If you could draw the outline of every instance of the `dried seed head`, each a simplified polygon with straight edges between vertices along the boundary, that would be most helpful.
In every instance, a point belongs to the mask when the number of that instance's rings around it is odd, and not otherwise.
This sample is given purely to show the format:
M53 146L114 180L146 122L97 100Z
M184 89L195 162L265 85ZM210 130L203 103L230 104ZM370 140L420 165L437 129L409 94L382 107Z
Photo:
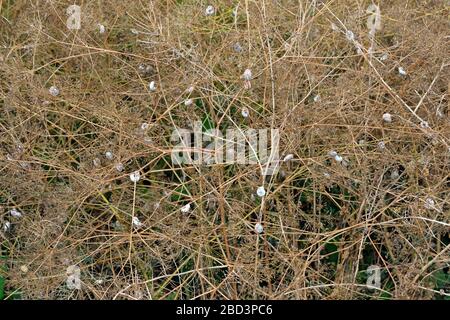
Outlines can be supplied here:
M261 223L256 223L255 225L255 229L256 233L260 234L263 233L264 229Z
M100 24L98 24L99 29L99 33L102 34L104 34L106 30L104 25Z
M190 203L187 204L181 208L181 212L184 213L186 213L190 211L191 207Z
M214 6L210 5L208 5L205 10L205 15L207 16L211 16L215 14L215 10Z
M117 163L115 167L118 172L122 172L124 169L124 165L121 163Z
M348 41L353 41L355 40L355 36L353 32L351 30L347 30L346 33L346 37Z
M392 122L392 115L389 113L384 113L382 117L385 122L390 123Z
M140 172L138 171L136 171L130 174L130 179L131 181L136 183L137 182L140 180Z
M49 89L49 93L53 96L55 96L55 97L59 95L60 93L59 89L55 86L51 86Z
M233 45L233 50L238 53L240 53L244 50L243 49L240 43L238 42Z
M249 81L252 79L252 71L250 69L246 69L243 74L243 76L242 76L244 80Z
M399 68L398 66L398 71L401 76L406 76L407 74L407 73L404 68L400 66Z
M420 123L420 127L424 129L428 129L429 127L429 123L427 121L423 121Z
M191 94L194 90L195 89L194 86L191 86L185 91L189 94Z
M9 221L5 221L4 225L3 226L3 230L4 232L8 232L11 228L11 223Z
M337 31L339 31L339 29L335 23L331 23L331 29L336 32Z
M330 157L334 157L338 155L338 154L335 150L331 150L328 154Z
M156 85L155 81L151 81L148 86L150 91L156 91L157 88Z
M149 124L145 122L141 124L141 130L145 131L146 130L149 128Z
M257 188L257 192L256 192L259 197L264 197L266 193L264 186L261 186Z
M425 201L424 207L429 210L432 210L436 208L435 206L435 202L432 198L428 197Z
M285 156L283 160L285 162L287 162L293 159L294 157L294 155L293 154L289 154Z
M93 161L93 165L96 167L99 167L101 164L101 160L99 158L95 158Z
M112 160L113 158L113 153L111 151L107 151L105 154L105 156L108 160Z
M22 213L16 210L17 209L13 209L10 211L10 215L17 218L21 218L22 217Z
M80 268L76 265L71 265L67 267L66 272L67 275L74 275L78 274L78 276L81 272Z
M187 98L184 102L184 105L187 106L189 106L193 104L193 99L189 98L188 100Z
M249 111L247 107L243 107L241 111L241 115L245 118L249 117Z
M138 228L142 227L143 224L142 223L139 219L138 217L134 216L132 219L132 223L134 227Z

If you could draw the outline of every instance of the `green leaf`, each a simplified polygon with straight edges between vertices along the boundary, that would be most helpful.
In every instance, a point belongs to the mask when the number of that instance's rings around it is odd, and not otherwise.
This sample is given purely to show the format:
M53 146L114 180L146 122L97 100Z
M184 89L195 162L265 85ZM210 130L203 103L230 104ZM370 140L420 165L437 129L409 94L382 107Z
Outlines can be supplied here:
M2 274L5 270L6 269L3 263L4 260L6 260L6 257L2 256L0 256L0 300L3 300L5 296L5 278Z
M443 289L445 286L450 285L450 274L446 274L443 270L439 270L435 272L434 271L433 278L437 290Z
M0 300L3 300L4 298L4 293L5 281L4 277L0 276Z
M175 202L179 202L183 200L183 198L188 198L190 193L189 192L188 187L187 189L186 185L183 184L181 185L175 189L171 197L171 200Z
M339 257L339 254L337 245L333 243L329 242L327 242L324 247L324 254L328 255L327 256L326 258L328 262L333 263L337 265Z
M211 129L214 129L214 125L210 117L206 112L204 118L203 116L202 125L202 131L204 132Z

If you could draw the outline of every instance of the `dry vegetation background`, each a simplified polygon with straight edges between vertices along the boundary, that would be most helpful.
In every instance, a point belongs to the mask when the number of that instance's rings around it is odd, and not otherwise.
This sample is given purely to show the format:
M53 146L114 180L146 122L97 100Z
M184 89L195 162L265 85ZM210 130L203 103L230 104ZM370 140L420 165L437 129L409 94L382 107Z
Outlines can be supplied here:
M11 299L436 299L450 299L449 91L449 3L444 1L379 0L383 24L371 42L367 25L369 1L244 0L74 1L81 6L81 30L66 29L68 1L0 0L0 246L0 297ZM172 128L189 128L197 121L219 128L280 128L280 155L293 154L295 158L282 164L278 175L263 179L258 165L203 165L175 167L170 162ZM81 291L67 288L67 267L80 267ZM367 289L368 266L381 267L381 288ZM248 67L252 72L251 88L245 88L242 74ZM135 187L128 174L139 169L142 177ZM268 192L262 200L254 193L262 183ZM254 229L260 213L264 232L258 235ZM215 15L204 15L208 4L216 7ZM329 154L334 149L344 160L336 162ZM137 216L143 226L132 227L132 216ZM59 87L59 96L49 94L50 86ZM192 210L183 213L179 209L190 202ZM242 107L250 110L248 119L241 115ZM149 90L149 81L156 81L156 91ZM382 121L385 113L391 114L392 122ZM194 104L184 105L189 95ZM348 39L350 29L356 39ZM112 160L104 155L112 151Z

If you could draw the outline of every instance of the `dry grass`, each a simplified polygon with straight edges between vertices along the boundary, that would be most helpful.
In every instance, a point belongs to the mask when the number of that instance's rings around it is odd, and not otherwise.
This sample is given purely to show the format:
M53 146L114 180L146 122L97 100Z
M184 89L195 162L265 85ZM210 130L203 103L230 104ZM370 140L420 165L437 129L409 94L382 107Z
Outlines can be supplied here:
M68 1L0 0L0 225L10 222L12 227L0 234L4 286L5 298L46 299L396 299L449 299L450 216L449 63L448 7L441 1L390 0L380 2L382 25L371 42L366 24L369 1L356 0L338 1L173 0L151 1L77 1L82 7L81 30L66 29ZM218 128L279 128L281 133L280 154L294 154L294 159L282 165L280 174L264 181L258 165L172 166L170 136L174 127L188 128L206 117ZM66 268L72 264L81 267L81 291L66 288ZM381 288L373 291L365 287L369 265L381 266ZM245 88L241 76L247 67L254 72L250 90ZM185 107L186 89L192 86L195 103ZM352 29L362 53L346 38L345 31ZM268 193L262 202L254 193L263 182ZM140 169L142 178L134 187L128 175ZM257 235L253 229L261 213L264 234ZM328 156L333 149L345 158L340 164ZM140 229L130 227L133 214L144 224ZM215 5L215 16L204 16L206 5ZM61 90L57 97L48 94L53 84ZM244 120L239 110L248 107L251 116ZM192 211L183 214L179 208L191 202ZM148 83L156 80L157 91L149 92ZM392 123L383 122L382 114L391 113ZM22 217L11 217L12 208L22 213ZM105 25L106 32L100 35L97 23ZM113 161L105 158L105 151L113 152ZM115 170L118 163L125 165L122 173ZM139 129L143 122L150 123L147 130ZM407 74L399 75L398 68L403 67ZM239 4L236 19L232 11ZM238 42L242 52L233 49Z

